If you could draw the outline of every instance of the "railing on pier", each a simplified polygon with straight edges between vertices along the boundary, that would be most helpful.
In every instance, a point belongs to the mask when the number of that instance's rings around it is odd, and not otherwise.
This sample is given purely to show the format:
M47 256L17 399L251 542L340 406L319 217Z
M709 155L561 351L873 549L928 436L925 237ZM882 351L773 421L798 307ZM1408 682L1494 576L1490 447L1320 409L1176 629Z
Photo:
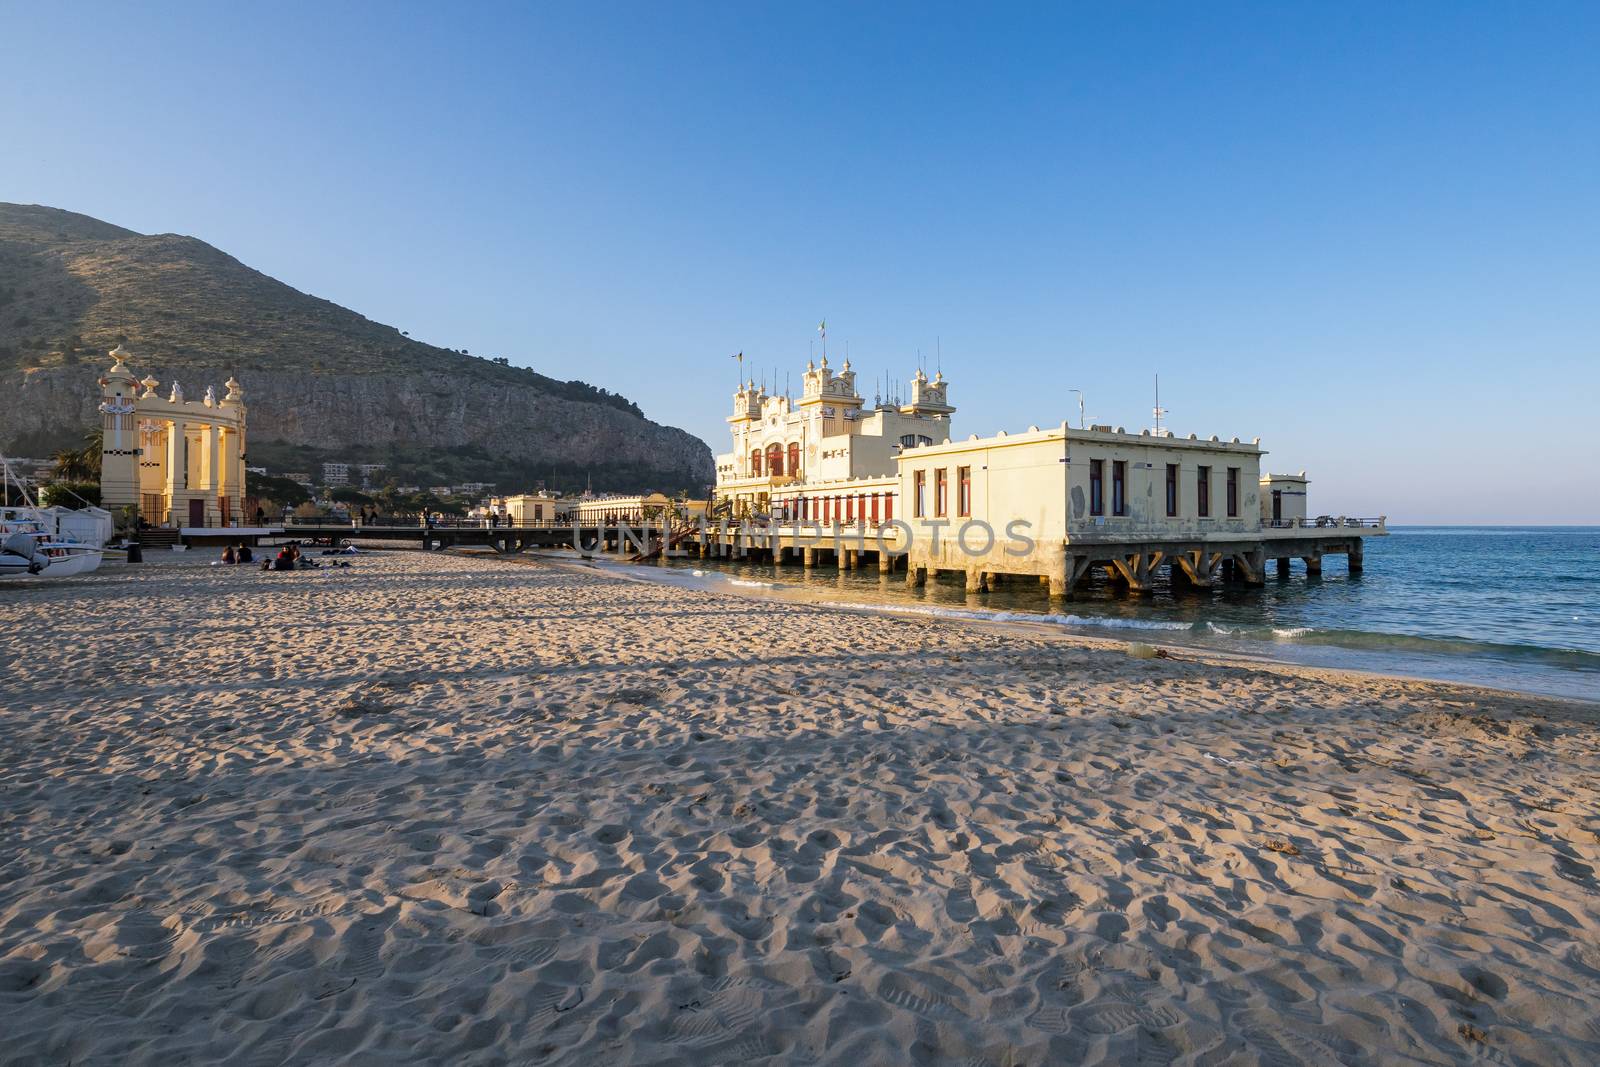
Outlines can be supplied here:
M1314 518L1303 518L1263 520L1262 527L1268 529L1342 529L1346 528L1369 529L1386 529L1386 516L1374 517L1319 516Z

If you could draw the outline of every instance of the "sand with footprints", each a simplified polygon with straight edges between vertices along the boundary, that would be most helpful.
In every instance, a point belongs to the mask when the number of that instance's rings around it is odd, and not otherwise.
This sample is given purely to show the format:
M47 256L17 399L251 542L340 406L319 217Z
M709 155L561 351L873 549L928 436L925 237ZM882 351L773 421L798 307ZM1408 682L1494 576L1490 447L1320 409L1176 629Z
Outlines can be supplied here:
M1172 659L1133 659L1115 642L692 592L558 566L401 553L359 558L353 568L283 576L176 559L0 593L0 1009L3 1063L188 1063L939 1064L1591 1064L1600 1061L1600 720L1596 707L1175 652Z

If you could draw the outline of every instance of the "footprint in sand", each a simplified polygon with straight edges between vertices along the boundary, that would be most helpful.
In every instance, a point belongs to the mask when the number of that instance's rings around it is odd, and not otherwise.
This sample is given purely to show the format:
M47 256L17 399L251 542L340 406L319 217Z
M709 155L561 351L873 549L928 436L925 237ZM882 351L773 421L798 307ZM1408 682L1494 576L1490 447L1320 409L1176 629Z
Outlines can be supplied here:
M756 1025L765 1013L765 999L762 988L755 983L745 982L728 983L724 980L709 987L706 995L699 998L697 1006L682 1008L673 1019L669 1031L668 1041L699 1046L706 1046L734 1040Z
M129 990L125 982L117 979L89 982L80 981L64 988L68 1013L82 1017L95 1018L116 1013ZM10 983L0 977L0 991L10 991ZM32 988L29 984L18 988Z
M1182 1020L1182 1016L1169 1006L1162 1004L1139 1004L1112 1001L1095 1004L1081 1010L1076 1017L1086 1030L1098 1034L1115 1034L1135 1026L1153 1029L1161 1029L1178 1025Z
M1059 1035L1071 1030L1070 1007L1066 1005L1049 1005L1038 1009L1026 1020L1027 1024L1044 1032Z
M533 1015L541 1026L552 1026L559 1022L565 1024L574 1022L590 1014L598 1008L598 1004L587 996L585 988L578 986L554 988L545 985L539 994L533 998L536 1006Z
M384 936L381 920L369 919L352 924L345 932L342 939L343 958L337 967L341 974L362 981L370 981L381 976L387 967L383 958Z
M1288 1028L1276 1018L1252 1011L1235 1017L1234 1026L1245 1042L1260 1053L1260 1061L1263 1067L1341 1067L1342 1061L1330 1047L1315 1038Z
M903 976L890 974L879 984L878 993L882 1000L894 1006L928 1018L941 1019L962 1015L948 999L928 989L915 985Z
M1131 1062L1139 1067L1169 1067L1177 1061L1182 1053L1175 1043L1164 1036L1157 1030L1141 1026L1135 1032L1135 1057Z
M114 937L117 953L127 958L143 960L156 960L167 956L184 930L184 925L178 916L163 917L142 909L128 912L116 920Z

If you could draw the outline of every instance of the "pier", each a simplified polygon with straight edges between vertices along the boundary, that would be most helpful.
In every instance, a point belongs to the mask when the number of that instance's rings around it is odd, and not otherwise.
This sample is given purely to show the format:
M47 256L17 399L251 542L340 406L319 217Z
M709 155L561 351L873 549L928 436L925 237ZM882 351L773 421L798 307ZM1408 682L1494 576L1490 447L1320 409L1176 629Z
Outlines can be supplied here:
M1044 595L1069 601L1087 579L1102 577L1128 596L1150 595L1164 571L1174 589L1205 590L1217 585L1263 586L1274 567L1277 577L1287 576L1292 560L1300 560L1308 577L1322 574L1324 556L1345 556L1350 574L1364 570L1364 538L1389 534L1385 517L1281 520L1249 534L1231 533L1191 537L1076 536L1064 542L1035 544L1030 552L989 552L967 557L919 551L906 523L830 525L790 522L691 522L680 518L641 524L614 522L568 525L491 526L487 524L383 525L296 522L262 532L267 540L295 539L339 545L361 541L413 545L423 549L487 548L501 554L564 548L636 562L651 562L665 557L711 559L810 569L875 570L882 575L903 574L907 584L918 587L945 575L961 575L969 592L986 592L1003 583L1035 581ZM961 547L973 539L966 527L957 527L947 541Z
M1360 573L1364 566L1364 538L1388 535L1386 519L1340 517L1321 520L1286 520L1253 533L1177 538L1075 537L1063 543L1035 544L1029 553L987 553L962 559L960 552L934 556L906 538L906 524L834 526L824 529L807 524L786 523L696 528L665 537L684 555L808 568L831 566L844 571L876 569L880 574L904 573L908 585L919 586L942 575L961 574L969 592L982 592L1008 581L1036 581L1051 598L1071 599L1081 584L1097 572L1129 595L1150 595L1164 567L1175 588L1207 589L1216 584L1264 585L1272 562L1280 577L1287 575L1291 560L1302 560L1306 575L1321 575L1325 556L1344 555L1350 573ZM950 536L958 546L968 540L959 526ZM659 528L650 534L659 542L663 536ZM616 551L615 537L608 537L606 544Z

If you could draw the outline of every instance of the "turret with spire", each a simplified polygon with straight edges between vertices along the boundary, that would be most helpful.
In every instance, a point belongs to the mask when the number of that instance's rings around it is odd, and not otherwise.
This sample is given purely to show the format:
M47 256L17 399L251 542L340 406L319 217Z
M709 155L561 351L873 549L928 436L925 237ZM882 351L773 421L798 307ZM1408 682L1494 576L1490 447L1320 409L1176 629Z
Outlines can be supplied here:
M948 416L956 409L947 402L947 383L940 370L931 381L920 368L910 381L911 387L911 401L901 406L900 411L904 414L930 416Z

